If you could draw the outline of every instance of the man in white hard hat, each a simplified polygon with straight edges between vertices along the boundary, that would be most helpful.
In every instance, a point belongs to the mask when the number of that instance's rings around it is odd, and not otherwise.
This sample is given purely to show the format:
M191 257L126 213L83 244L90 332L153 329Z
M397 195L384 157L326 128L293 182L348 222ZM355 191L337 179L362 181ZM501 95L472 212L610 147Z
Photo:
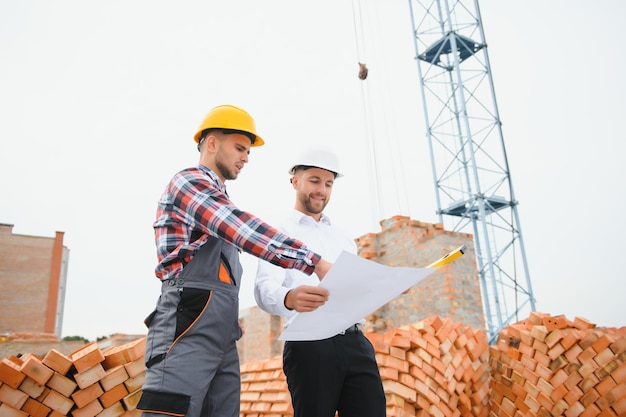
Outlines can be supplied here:
M161 293L154 311L144 322L148 327L145 356L146 376L137 410L143 410L143 417L181 416L190 417L240 417L240 368L236 342L243 335L238 323L238 298L242 275L239 253L244 251L281 267L297 269L306 274L324 275L332 265L301 242L288 236L251 214L236 207L227 194L225 182L236 179L248 160L251 147L261 146L265 141L257 134L254 119L244 110L231 105L219 105L210 111L194 135L194 141L200 153L199 164L177 172L166 186L158 202L154 227L158 262L154 273L161 282Z
M386 413L386 401L373 347L360 330L362 320L335 336L324 340L308 341L285 341L283 353L283 369L286 376L294 410L294 417L334 417L337 411L341 417L384 417ZM342 176L337 156L329 150L317 149L305 152L297 158L288 170L295 193L295 205L289 216L283 222L280 229L287 234L307 242L309 247L331 262L335 262L343 250L356 254L355 240L333 225L328 217L323 212L330 199L335 179ZM283 316L288 320L298 312L310 312L322 306L328 299L328 290L318 286L321 277L309 276L294 270L284 270L264 261L259 261L255 284L255 298L259 307L270 314Z

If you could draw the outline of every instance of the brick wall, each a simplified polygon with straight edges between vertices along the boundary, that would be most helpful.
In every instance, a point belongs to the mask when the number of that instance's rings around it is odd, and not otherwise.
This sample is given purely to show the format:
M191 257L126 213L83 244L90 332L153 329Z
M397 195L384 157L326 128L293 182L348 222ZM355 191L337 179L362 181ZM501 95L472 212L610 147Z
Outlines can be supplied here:
M472 235L447 231L440 225L416 221L404 216L397 216L381 221L381 232L367 234L356 239L359 255L375 262L391 266L414 267L425 267L459 246L465 244L468 250L463 256L420 282L407 293L399 296L366 318L365 331L384 332L389 329L414 323L432 316L447 317L455 321L479 330L484 328L483 310ZM282 342L276 341L282 330L282 322L279 318L270 316L255 306L240 312L246 332L238 344L242 363L259 361L272 358L282 353Z
M423 267L433 262L463 244L468 248L465 255L442 268L413 287L408 293L399 296L367 318L368 322L366 328L378 332L416 322L435 315L448 318L476 329L484 328L484 321L482 301L475 259L475 254L472 235L447 231L441 225L416 221L404 216L396 216L380 222L382 231L375 234L369 234L356 239L360 255L375 262L391 266L414 267Z
M245 331L244 335L237 344L239 354L241 361L251 362L264 360L282 354L282 341L277 340L282 331L284 320L278 316L272 316L264 312L256 306L240 310L240 318L243 322Z
M17 235L12 233L12 225L0 224L0 303L2 310L0 317L0 334L19 333L50 333L61 334L62 310L66 277L68 250L62 246L64 232L56 232L55 238L46 237Z

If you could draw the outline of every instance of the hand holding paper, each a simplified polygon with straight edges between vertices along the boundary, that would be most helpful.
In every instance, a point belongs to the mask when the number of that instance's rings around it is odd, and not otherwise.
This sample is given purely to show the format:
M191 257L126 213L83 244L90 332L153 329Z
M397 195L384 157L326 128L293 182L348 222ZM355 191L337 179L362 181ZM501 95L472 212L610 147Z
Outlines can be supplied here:
M391 267L376 263L347 252L343 252L320 283L320 287L326 288L330 294L327 302L314 311L299 314L293 317L278 340L318 340L332 337L360 320L437 270L436 267L417 268L403 267ZM441 266L455 259L464 253L465 247L463 246L430 265Z
M297 311L298 312L310 312L315 310L324 304L328 299L329 293L327 289L319 285L315 286L309 285L302 285L289 290L285 298L285 305L288 309Z

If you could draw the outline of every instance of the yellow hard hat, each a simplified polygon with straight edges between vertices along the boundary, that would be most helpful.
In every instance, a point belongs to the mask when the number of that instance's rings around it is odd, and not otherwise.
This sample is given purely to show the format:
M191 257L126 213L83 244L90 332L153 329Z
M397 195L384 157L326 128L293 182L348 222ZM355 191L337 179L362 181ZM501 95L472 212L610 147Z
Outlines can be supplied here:
M195 143L199 143L203 131L210 128L236 130L250 134L254 136L254 140L251 146L255 147L263 145L264 141L261 137L257 135L254 119L244 110L232 105L219 105L210 110L201 124L194 136Z

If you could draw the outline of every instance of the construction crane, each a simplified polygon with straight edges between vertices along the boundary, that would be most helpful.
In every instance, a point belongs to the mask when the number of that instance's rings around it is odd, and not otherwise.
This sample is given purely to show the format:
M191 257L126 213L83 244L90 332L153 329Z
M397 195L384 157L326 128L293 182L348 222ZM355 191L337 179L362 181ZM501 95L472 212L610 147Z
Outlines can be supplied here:
M448 230L473 233L487 335L490 343L494 343L503 328L535 311L535 300L533 295L518 212L518 202L515 197L503 138L502 125L498 111L485 38L477 0L409 0L417 67L420 83L427 138L429 146L439 220Z

